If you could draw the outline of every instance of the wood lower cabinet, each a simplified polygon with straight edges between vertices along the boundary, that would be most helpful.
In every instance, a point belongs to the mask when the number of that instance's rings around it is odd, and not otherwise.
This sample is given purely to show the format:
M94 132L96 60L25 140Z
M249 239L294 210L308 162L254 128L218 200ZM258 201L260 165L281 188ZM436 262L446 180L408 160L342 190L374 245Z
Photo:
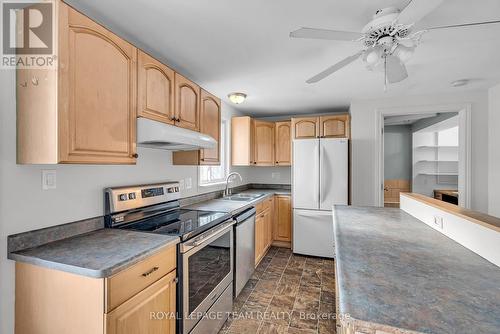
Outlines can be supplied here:
M254 154L255 158L254 165L261 166L274 166L274 143L275 139L274 130L274 123L257 120L255 120L254 125L254 148L255 152Z
M287 242L291 242L291 197L286 195L276 195L275 198L275 205L276 211L274 225L274 234L273 238L277 241Z
M105 315L106 329L106 334L134 334L138 333L159 334L175 334L176 284L175 285L176 271L174 270L144 290L128 300L109 313Z
M275 122L275 164L278 166L291 166L291 121L285 121L281 122Z
M320 131L320 137L325 138L350 138L350 116L347 114L323 116L319 117Z
M291 122L292 128L292 137L295 139L304 139L319 138L320 134L319 121L319 117L301 117L299 118L292 118Z
M139 49L138 54L138 116L170 124L175 124L174 109L174 71Z
M260 202L256 207L255 237L255 266L257 266L265 255L270 247L273 241L273 231L274 209L274 197L270 197Z
M18 163L29 164L82 163L109 164L135 164L136 144L136 73L137 49L132 45L62 2L54 2L57 24L58 68L53 70L17 69L17 113Z
M201 94L200 87L191 81L179 74L175 72L175 111L176 125L190 130L199 131L200 95Z
M158 252L126 269L108 278L94 278L19 262L16 263L15 289L15 334L49 334L60 333L83 334L134 334L139 333L162 334L174 334L176 330L175 320L176 304L176 246L171 246Z
M217 146L213 149L204 149L196 151L173 152L173 165L220 165L220 155L221 149L220 145L221 119L221 104L220 99L209 93L201 89L200 132L209 135L217 141Z

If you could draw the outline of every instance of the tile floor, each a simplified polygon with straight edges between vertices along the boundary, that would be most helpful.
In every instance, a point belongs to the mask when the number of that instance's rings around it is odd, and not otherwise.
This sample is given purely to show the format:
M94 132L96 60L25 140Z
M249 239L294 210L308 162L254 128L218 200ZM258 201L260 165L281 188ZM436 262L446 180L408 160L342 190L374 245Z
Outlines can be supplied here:
M262 334L266 333L287 334L307 334L311 333L326 334L335 334L335 290L334 261L330 259L323 259L292 254L290 249L272 247L256 269L255 273L234 302L233 313L218 334Z

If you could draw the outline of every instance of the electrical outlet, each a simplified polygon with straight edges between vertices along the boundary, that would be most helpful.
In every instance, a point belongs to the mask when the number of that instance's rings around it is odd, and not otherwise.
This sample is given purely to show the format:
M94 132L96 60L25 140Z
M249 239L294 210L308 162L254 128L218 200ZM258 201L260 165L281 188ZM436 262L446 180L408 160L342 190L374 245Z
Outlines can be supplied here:
M434 216L434 218L433 223L436 228L443 229L443 218L438 216Z
M278 172L273 172L272 175L272 179L280 179L280 173Z
M56 189L57 184L56 183L56 170L42 170L42 190L45 190Z
M186 189L191 189L192 187L192 178L188 177L190 178L186 178L185 180L185 183Z
M182 180L179 180L179 187L181 191L185 189L185 184L184 179L180 179Z

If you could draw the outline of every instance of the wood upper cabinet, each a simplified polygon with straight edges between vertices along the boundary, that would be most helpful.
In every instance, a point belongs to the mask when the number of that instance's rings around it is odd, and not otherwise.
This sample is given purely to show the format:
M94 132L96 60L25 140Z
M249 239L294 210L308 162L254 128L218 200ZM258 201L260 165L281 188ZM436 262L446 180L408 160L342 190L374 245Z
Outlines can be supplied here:
M255 159L254 164L258 166L274 166L274 143L275 139L274 130L274 123L257 120L255 120L254 125L254 146L255 154L254 152Z
M220 165L220 152L221 148L220 144L221 120L221 104L220 99L209 93L201 89L200 132L212 136L217 142L217 146L213 149L205 149L194 151L187 151L173 152L173 165Z
M291 121L285 121L281 122L275 122L275 164L281 166L291 166Z
M191 81L179 74L175 72L175 111L176 125L190 130L199 131L200 102L200 87Z
M24 80L17 86L18 96L18 163L76 163L129 164L135 162L136 146L136 71L137 49L133 46L98 24L61 2L55 4L58 26L58 66L57 70L34 70L18 69L18 78ZM32 78L37 78L37 84L32 83Z
M217 141L217 146L213 149L205 149L201 150L200 164L212 165L216 165L220 164L220 142L221 120L221 104L220 99L209 93L203 90L201 92L201 121L200 132L209 135Z
M275 198L275 203L276 211L274 226L274 240L287 242L291 242L291 200L290 196L281 195L277 195Z
M319 121L319 117L302 117L300 118L292 118L292 130L294 139L302 139L319 138L320 134Z
M350 138L350 116L347 114L340 114L342 115L337 115L321 116L319 120L320 128L320 137L325 138Z
M243 116L239 117L233 117L231 121L231 162L233 166L247 166L254 165L255 160L254 139L255 131L254 120L247 116Z
M138 116L147 118L169 124L174 124L174 71L139 49L138 54Z
M174 270L144 290L122 304L111 312L105 315L106 327L106 334L134 334L138 333L159 334L175 334L175 317L170 317L170 313L175 314L176 306L176 285L175 283L176 271ZM157 314L165 311L163 319L151 319L151 315Z

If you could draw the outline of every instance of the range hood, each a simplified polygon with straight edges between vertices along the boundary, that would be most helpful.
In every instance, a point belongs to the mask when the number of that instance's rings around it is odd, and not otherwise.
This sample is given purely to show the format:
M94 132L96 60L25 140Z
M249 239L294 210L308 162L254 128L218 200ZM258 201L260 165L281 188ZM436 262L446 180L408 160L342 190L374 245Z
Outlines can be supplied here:
M211 149L216 148L217 144L216 140L210 136L194 131L148 119L141 117L137 119L137 146L174 151L188 151L202 149Z

